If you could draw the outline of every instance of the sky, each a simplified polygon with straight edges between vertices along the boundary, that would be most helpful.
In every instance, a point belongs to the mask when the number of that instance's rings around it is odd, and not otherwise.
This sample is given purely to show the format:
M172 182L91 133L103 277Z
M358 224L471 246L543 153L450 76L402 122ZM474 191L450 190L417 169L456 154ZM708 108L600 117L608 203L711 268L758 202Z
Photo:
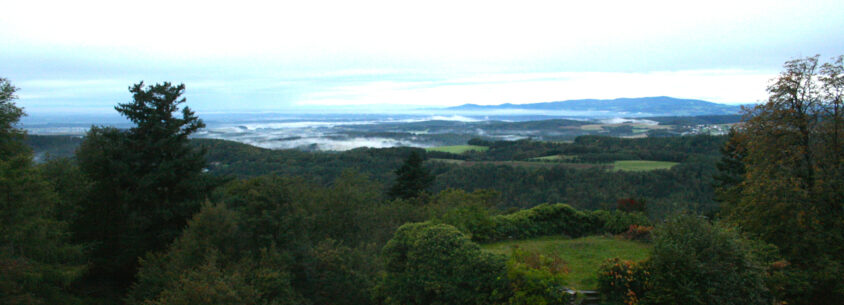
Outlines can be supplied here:
M787 60L820 54L824 60L844 53L844 1L476 1L172 1L0 1L0 74L20 89L18 102L31 116L43 113L111 113L115 104L128 102L131 97L127 88L138 81L185 83L187 104L200 113L227 112L315 112L339 109L364 112L473 104L528 103L574 99L661 96L698 99L731 104L755 103L767 99L766 87Z

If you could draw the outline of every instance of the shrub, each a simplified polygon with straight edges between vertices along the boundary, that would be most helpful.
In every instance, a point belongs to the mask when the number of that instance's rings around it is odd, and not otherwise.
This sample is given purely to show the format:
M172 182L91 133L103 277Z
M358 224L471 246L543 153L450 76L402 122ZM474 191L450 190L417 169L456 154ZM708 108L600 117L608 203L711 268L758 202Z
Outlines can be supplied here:
M593 217L598 218L594 221L597 223L596 233L603 233L618 234L628 231L631 225L650 226L650 221L644 213L629 213L618 211L612 211L599 210L591 212Z
M635 225L635 224L630 226L626 232L622 233L622 237L626 239L640 241L651 241L651 233L654 228L653 226L649 226Z
M472 242L462 233L452 226L443 224L421 223L405 224L398 229L394 236L383 249L383 255L386 265L386 272L375 292L377 299L385 304L484 304L497 303L506 298L508 290L505 276L506 268L505 259L501 256L482 251L478 245Z
M599 290L604 297L613 302L619 302L630 305L637 304L648 289L648 279L649 273L647 270L646 263L638 263L630 261L614 258L605 261L600 267L598 273L598 278Z
M634 199L630 198L625 198L617 200L617 209L626 212L645 212L645 203L642 201L638 201Z
M644 295L648 304L771 304L770 297L765 286L765 271L754 254L752 244L733 231L711 224L701 217L684 215L669 221L655 231L653 253L648 266L651 277L650 282L653 288Z
M528 252L516 247L512 251L511 257L507 264L507 276L513 294L507 303L515 305L520 304L560 304L567 303L570 295L566 293L565 276L569 271L563 260L557 256L548 256L535 252Z

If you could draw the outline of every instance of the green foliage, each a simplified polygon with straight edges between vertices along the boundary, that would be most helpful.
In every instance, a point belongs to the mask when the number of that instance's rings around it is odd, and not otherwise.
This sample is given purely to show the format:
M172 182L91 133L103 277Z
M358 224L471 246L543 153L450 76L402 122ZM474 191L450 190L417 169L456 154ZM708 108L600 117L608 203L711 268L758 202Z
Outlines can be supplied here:
M173 116L183 102L184 85L174 86L167 82L146 87L142 82L131 87L133 102L118 105L115 109L134 123L135 127L127 131L102 127L91 127L77 153L80 169L92 183L74 226L78 239L93 244L91 277L126 286L133 279L137 266L137 260L147 252L161 250L177 236L190 216L198 210L199 204L214 183L200 173L205 163L203 152L188 145L188 136L205 125L186 107L181 109L181 117Z
M601 227L600 231L597 233L602 233L619 234L625 232L630 229L630 227L635 225L646 226L650 225L650 221L643 213L635 212L622 212L617 210L611 211L602 210L592 211L592 216L596 218Z
M250 246L252 232L244 231L241 215L221 205L208 205L204 206L201 212L195 215L184 232L170 247L167 252L156 254L149 254L142 260L137 282L133 285L126 299L126 304L191 304L211 302L213 304L239 303L250 304L297 304L304 300L291 286L292 276L288 270L292 259L271 245L260 250Z
M414 223L401 226L383 249L383 255L386 265L386 273L376 290L378 298L385 304L492 304L507 298L506 264L503 257L484 252L455 228L444 224Z
M617 234L627 231L631 225L649 225L651 221L643 214L600 210L591 212L578 210L566 204L544 204L528 209L520 210L512 214L489 216L481 212L470 213L462 218L452 218L450 223L468 230L473 240L483 242L511 239L524 239L542 236L559 235L578 237L590 234L597 234L606 233ZM459 223L460 219L466 223Z
M512 295L507 304L520 305L536 304L540 305L551 304L565 304L573 296L567 293L566 282L566 276L568 269L564 261L559 256L527 251L514 247L507 263L507 276L512 291Z
M649 282L652 288L645 293L644 299L647 304L771 304L770 294L765 285L766 274L763 264L755 254L751 243L734 231L711 224L701 217L684 215L670 220L655 231L654 249L646 271L651 275Z
M500 193L493 190L477 190L471 193L466 192L458 189L449 189L441 192L432 197L427 205L429 209L433 210L434 217L439 221L454 226L474 239L473 234L484 234L494 226L491 210L497 204Z
M565 275L566 287L579 290L594 290L598 288L598 269L607 259L614 258L639 261L647 259L650 254L651 244L631 241L614 237L598 236L591 236L571 239L563 236L548 236L538 238L522 240L516 240L482 245L485 250L493 253L504 254L513 254L512 248L518 248L527 253L543 255L550 258L557 258L561 259L567 271Z
M623 171L646 171L662 169L669 169L678 164L677 162L658 161L638 160L617 160L612 163L614 170Z
M477 151L482 152L488 150L488 147L484 146L472 145L454 145L452 146L443 146L427 148L426 150L429 151L443 152L455 154L461 154L470 151Z
M85 271L82 247L69 243L66 223L56 218L58 199L48 183L41 176L32 163L32 157L25 145L20 141L24 132L13 126L24 112L13 103L15 89L7 80L0 78L0 304L72 304L80 301L68 292L69 285Z
M650 289L648 266L646 262L638 263L627 260L622 260L618 258L611 258L602 263L598 271L598 286L601 293L607 300L628 305L638 304L643 295Z
M742 163L745 171L733 170L736 180L722 188L728 219L747 231L778 247L789 263L788 272L798 283L787 298L788 303L805 304L834 303L844 298L844 254L844 156L844 73L844 55L822 65L815 56L786 62L783 72L769 85L769 102L747 110L745 122L734 137L736 161Z
M13 86L7 79L0 77L0 159L5 159L15 155L27 152L28 150L21 142L25 133L16 127L21 117L25 115L23 109L17 106L13 101L17 99L16 92L18 88Z
M388 195L392 198L399 198L406 199L416 197L427 190L434 181L434 176L431 175L429 170L423 167L424 157L416 151L412 151L405 161L405 163L395 172L397 176L395 183L390 189Z
M314 304L335 304L339 305L370 304L373 298L370 288L374 287L377 277L377 273L383 266L377 263L377 249L373 247L352 248L344 246L335 240L327 239L315 245L305 259L304 268L309 277L304 289L304 295L308 296Z

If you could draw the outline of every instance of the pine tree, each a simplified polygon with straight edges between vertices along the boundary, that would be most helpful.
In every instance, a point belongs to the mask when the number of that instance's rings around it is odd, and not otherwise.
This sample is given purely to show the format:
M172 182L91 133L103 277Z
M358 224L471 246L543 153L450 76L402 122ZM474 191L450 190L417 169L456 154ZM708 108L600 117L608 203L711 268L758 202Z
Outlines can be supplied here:
M92 127L77 152L80 169L92 182L91 190L75 224L78 238L95 245L93 253L94 264L91 276L126 287L132 280L140 257L149 251L161 250L180 233L188 218L197 211L210 186L202 171L205 165L204 152L189 145L188 136L205 125L188 107L179 108L186 100L181 97L185 89L184 85L173 86L168 82L145 87L143 81L129 88L134 100L114 107L117 111L135 124L134 128L123 130L107 127Z
M423 158L421 154L416 151L412 151L401 167L395 171L397 176L396 181L389 191L388 195L393 198L409 199L418 196L432 185L434 178L427 169L423 167Z

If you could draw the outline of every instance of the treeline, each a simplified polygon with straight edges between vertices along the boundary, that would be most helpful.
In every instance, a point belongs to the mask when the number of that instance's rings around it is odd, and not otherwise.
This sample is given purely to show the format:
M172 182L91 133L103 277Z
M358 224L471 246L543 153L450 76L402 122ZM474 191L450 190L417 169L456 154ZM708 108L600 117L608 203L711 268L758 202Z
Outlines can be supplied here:
M0 303L5 304L561 304L575 301L565 288L565 266L562 260L514 249L510 258L483 251L476 242L554 235L624 234L625 238L646 240L653 231L653 254L643 262L610 261L596 274L606 302L632 304L837 304L844 296L844 242L844 105L844 56L822 66L815 57L788 62L782 75L769 87L770 101L747 112L747 121L729 135L714 173L712 137L632 141L585 137L571 147L640 151L658 147L689 156L674 169L640 173L616 173L598 169L570 171L557 167L534 169L488 164L469 166L422 162L424 152L418 149L356 150L350 154L282 154L216 141L244 160L222 152L209 164L207 146L192 144L187 138L204 124L188 107L182 107L184 85L138 83L130 88L133 100L115 108L135 125L128 131L96 126L89 131L72 159L55 159L37 166L16 124L24 111L13 103L17 88L0 78ZM586 210L563 204L515 203L530 209L504 209L519 200L533 200L554 192L561 198L606 198L605 211ZM278 161L299 171L314 165L317 174L306 178L284 177L286 166L267 167ZM354 170L319 168L321 162L340 167L357 162L362 172L384 170L371 178ZM693 196L705 196L713 175L720 208ZM211 174L236 163L253 166L243 173ZM680 191L664 191L671 178ZM545 144L525 143L535 153ZM659 217L678 210L687 210L681 216Z

